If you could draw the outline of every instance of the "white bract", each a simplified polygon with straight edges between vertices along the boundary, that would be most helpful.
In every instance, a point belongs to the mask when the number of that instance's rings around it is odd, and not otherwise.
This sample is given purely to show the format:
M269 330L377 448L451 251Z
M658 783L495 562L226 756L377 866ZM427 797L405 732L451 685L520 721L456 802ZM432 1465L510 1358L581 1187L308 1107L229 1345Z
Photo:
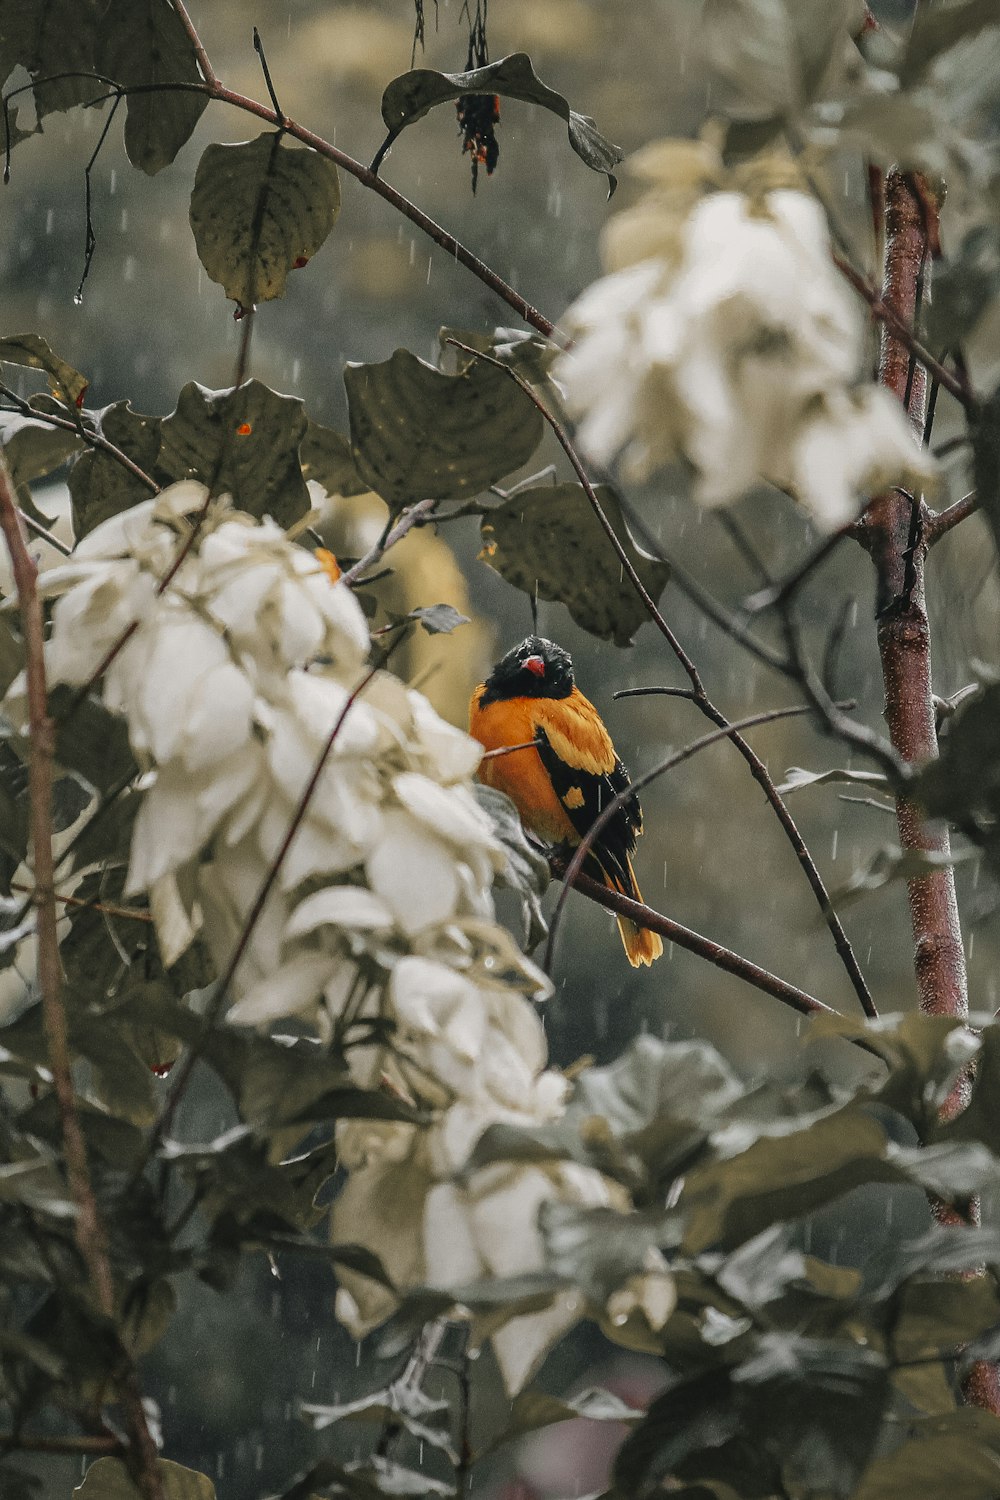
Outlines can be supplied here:
M42 587L53 600L48 681L82 687L120 644L95 689L124 720L141 777L126 891L147 894L162 949L172 963L200 931L220 974L230 960L269 872L278 871L231 982L229 1021L262 1028L295 1019L345 1056L355 1083L422 1112L429 1124L358 1121L340 1125L338 1145L350 1177L333 1210L333 1239L367 1244L382 1257L397 1288L428 1282L440 1288L542 1268L537 1212L545 1200L627 1206L598 1172L564 1164L538 1167L495 1165L456 1181L478 1140L492 1124L542 1126L562 1114L569 1084L547 1065L544 1031L529 1000L547 996L549 983L494 919L491 882L507 858L470 787L482 748L438 717L426 699L386 671L369 675L369 630L354 595L270 521L257 522L186 482L94 529L65 563L43 574ZM584 1310L564 1297L546 1311L517 1319L495 1337L510 1388L522 1383L557 1335ZM395 1297L363 1277L345 1277L339 1311L359 1336L392 1312ZM23 683L7 694L6 715L23 724Z
M860 497L890 483L919 485L933 477L933 465L919 445L899 404L872 385L856 386L865 353L865 324L859 303L833 264L826 220L818 203L802 191L782 187L752 196L735 190L715 191L681 205L663 193L641 210L643 258L636 260L627 233L610 234L612 273L589 287L569 310L565 322L575 341L553 368L569 410L578 418L580 443L598 464L620 460L626 472L641 479L679 457L693 467L695 500L708 507L730 504L763 479L791 491L822 530L836 530L858 514ZM664 221L661 235L652 232L658 215Z

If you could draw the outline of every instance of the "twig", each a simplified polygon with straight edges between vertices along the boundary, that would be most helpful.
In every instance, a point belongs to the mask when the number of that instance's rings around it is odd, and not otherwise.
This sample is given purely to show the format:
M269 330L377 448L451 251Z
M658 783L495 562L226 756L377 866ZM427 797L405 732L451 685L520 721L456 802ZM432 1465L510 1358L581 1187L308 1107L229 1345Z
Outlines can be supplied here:
M260 62L265 84L274 110L279 122L283 122L284 116L277 98L260 35L256 24L253 28L253 46Z
M874 317L886 326L892 335L927 371L939 384L958 400L971 417L979 411L979 404L967 381L941 363L919 339L912 324L899 314L883 297L877 286L853 265L843 253L833 250L832 257L839 270L868 304Z
M547 973L551 971L559 928L569 889L574 884L598 838L608 824L628 801L651 782L707 747L729 737L733 731L776 720L809 713L807 705L790 708L761 711L699 737L635 778L605 804L575 849L565 871L566 887L560 895L553 913L543 966Z
M142 921L148 923L153 920L149 911L106 904L96 900L89 900L56 893L54 898L58 903L100 913L117 918ZM9 884L11 890L36 895L34 891L23 883L13 881Z
M697 696L694 689L689 689L665 686L645 686L632 688L615 690L612 695L615 700L632 697L661 695L686 699L690 701L697 701Z
M801 1014L836 1014L834 1010L806 992L790 984L738 954L669 918L650 907L606 886L581 871L572 878L572 887L594 902L613 912L624 916L659 935L790 1006ZM565 890L569 890L569 868L553 854L549 861L553 874L567 882Z
M508 755L520 750L535 748L542 742L536 738L517 744L508 745L485 751L481 758L483 762Z
M400 1373L390 1384L390 1393L400 1396L420 1388L436 1357L448 1328L449 1319L443 1317L432 1320L424 1325ZM388 1415L384 1423L375 1450L376 1456L384 1459L393 1440L403 1429L402 1425L394 1415Z
M205 82L210 88L214 88L218 82L216 75L198 32L189 15L184 0L172 0L173 6L190 40Z
M44 622L37 586L37 568L28 551L18 517L12 482L5 460L0 453L0 525L11 560L25 640L30 743L29 770L30 822L36 909L37 973L49 1065L60 1117L70 1192L75 1206L74 1235L99 1311L110 1320L115 1319L116 1295L105 1229L100 1217L90 1177L85 1139L76 1104L66 1015L62 998L54 877L52 802L54 751L54 724L48 712L44 654ZM123 1395L139 1485L144 1500L163 1500L156 1449L130 1362L123 1383Z
M120 92L115 98L92 154L84 169L85 183L85 252L83 272L73 301L78 305L83 302L83 290L89 275L97 241L93 223L92 200L92 175L95 164L109 132L123 96Z
M0 1451L7 1452L15 1451L57 1455L112 1455L121 1454L126 1450L120 1440L111 1435L59 1435L31 1437L12 1432L0 1435Z
M0 394L9 401L25 416L50 426L71 432L91 448L107 454L147 487L153 495L160 493L160 485L123 451L100 433L68 418L38 409L0 381Z
M383 555L413 528L430 521L437 499L424 499L406 508L394 525L390 524L379 539L362 558L343 573L340 582L350 586L363 579L362 575L379 561Z
M924 522L924 540L927 547L932 547L947 533L979 509L978 494L972 491L940 512L928 512Z

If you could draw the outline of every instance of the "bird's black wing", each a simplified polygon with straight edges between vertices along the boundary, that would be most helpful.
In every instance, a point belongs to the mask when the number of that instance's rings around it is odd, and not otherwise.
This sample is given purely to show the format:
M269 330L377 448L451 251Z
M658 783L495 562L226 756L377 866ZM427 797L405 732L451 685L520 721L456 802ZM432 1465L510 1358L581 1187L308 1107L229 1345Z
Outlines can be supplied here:
M619 758L610 773L598 773L569 764L555 752L543 728L536 726L538 753L549 776L554 790L580 838L585 836L602 810L617 794L630 786L629 775ZM637 836L642 832L642 816L637 796L633 793L618 809L597 838L593 852L596 863L627 890L633 885L629 872L629 856L635 851Z

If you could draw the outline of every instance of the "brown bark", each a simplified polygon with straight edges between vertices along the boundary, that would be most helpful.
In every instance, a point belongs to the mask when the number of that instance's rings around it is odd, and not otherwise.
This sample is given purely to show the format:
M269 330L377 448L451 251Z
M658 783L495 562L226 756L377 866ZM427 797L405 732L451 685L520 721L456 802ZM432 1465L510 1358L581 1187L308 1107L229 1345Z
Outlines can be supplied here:
M926 609L924 574L928 543L921 500L894 488L878 496L869 507L857 532L875 565L877 634L885 691L884 713L893 747L908 764L920 764L938 753L932 685L931 634ZM914 943L914 966L921 1008L927 1014L965 1017L968 1013L967 975L953 871L948 866L908 881L907 889ZM938 242L937 207L925 183L915 176L892 171L885 189L885 273L881 300L896 317L911 326L916 322L921 296L928 296L932 254ZM928 374L888 326L883 326L878 380L901 399L919 435L924 431ZM897 797L897 818L901 849L949 856L950 840L946 824L928 821L912 800ZM966 1403L1000 1414L1000 1376L995 1365L979 1361L970 1371L963 1386ZM979 1202L970 1204L967 1217L932 1197L931 1208L940 1223L979 1222ZM966 1106L972 1082L968 1072L955 1086L941 1113L950 1119Z

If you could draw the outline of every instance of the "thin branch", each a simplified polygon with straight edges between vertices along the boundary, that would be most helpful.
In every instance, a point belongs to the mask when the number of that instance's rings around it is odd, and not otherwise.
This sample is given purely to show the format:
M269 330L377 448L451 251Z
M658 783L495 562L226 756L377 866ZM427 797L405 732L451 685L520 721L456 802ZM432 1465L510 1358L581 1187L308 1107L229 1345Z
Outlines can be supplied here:
M400 1373L391 1383L388 1390L401 1401L410 1392L420 1389L437 1355L448 1328L449 1319L441 1317L432 1320L424 1325ZM404 1430L396 1415L390 1414L385 1419L375 1450L377 1457L385 1459L392 1441Z
M380 538L361 559L343 573L340 581L349 586L363 580L363 574L378 562L386 552L414 528L429 521L437 503L436 499L425 499L406 508L394 525L390 522Z
M84 287L88 278L97 244L93 218L92 173L111 127L119 106L124 96L120 92L115 98L92 154L84 169L85 183L85 253L83 270L74 300L77 305L82 304Z
M254 49L259 59L266 87L274 110L279 122L283 122L284 116L277 98L260 35L256 24L253 28L253 43Z
M32 1437L13 1432L0 1435L0 1452L26 1452L55 1455L78 1455L87 1456L120 1455L126 1451L120 1440L111 1435L59 1435Z
M843 253L835 250L831 254L835 264L849 282L868 304L874 317L881 322L916 361L923 365L930 375L959 402L970 416L978 415L979 404L966 379L940 362L920 340L912 324L902 317L886 302L877 286L851 263Z
M928 512L924 522L924 540L928 548L934 546L941 538L967 518L978 511L979 505L977 492L972 491L940 512Z
M502 757L520 750L536 748L542 743L537 738L525 742L499 747L485 751L481 758L483 762Z
M553 913L543 966L547 973L551 973L559 927L570 887L574 884L599 836L624 805L647 785L707 747L731 736L733 731L777 720L806 714L810 711L806 705L791 708L761 711L708 733L671 754L652 768L636 777L605 804L575 849L565 871L566 887L560 895Z
M50 426L71 432L91 448L107 454L148 488L153 495L160 493L160 487L155 480L138 465L122 450L100 433L66 417L36 408L5 384L0 381L0 395L11 402L22 415Z
M187 10L184 0L172 0L173 7L188 36L196 55L199 66L206 83L210 88L214 88L218 82L217 77L198 32L193 23Z
M658 912L654 909L606 886L581 871L572 878L572 887L591 900L608 910L625 917L698 956L805 1015L838 1014L835 1010L799 988L790 984L749 960ZM565 891L569 890L569 869L555 856L550 856L550 864L553 874L567 882Z
M86 910L90 910L117 918L140 921L149 923L153 920L150 911L105 904L97 900L78 898L73 896L56 893L54 898L58 903ZM37 894L33 889L22 883L11 881L10 890L27 893L33 897Z
M37 570L20 527L12 482L5 460L0 453L0 525L11 560L25 640L30 744L29 767L30 824L36 909L37 975L50 1070L60 1117L70 1192L75 1206L74 1235L99 1310L111 1321L116 1317L116 1295L106 1234L91 1183L85 1139L74 1092L67 1020L61 992L62 977L58 943L54 878L52 797L54 756L54 724L49 714L45 673L43 612L37 589ZM157 1451L146 1417L134 1370L129 1363L123 1382L123 1395L139 1487L145 1500L164 1500L157 1464Z
M689 689L665 686L646 686L617 690L613 692L612 696L614 700L633 697L660 695L681 698L697 702L697 696L694 689Z

